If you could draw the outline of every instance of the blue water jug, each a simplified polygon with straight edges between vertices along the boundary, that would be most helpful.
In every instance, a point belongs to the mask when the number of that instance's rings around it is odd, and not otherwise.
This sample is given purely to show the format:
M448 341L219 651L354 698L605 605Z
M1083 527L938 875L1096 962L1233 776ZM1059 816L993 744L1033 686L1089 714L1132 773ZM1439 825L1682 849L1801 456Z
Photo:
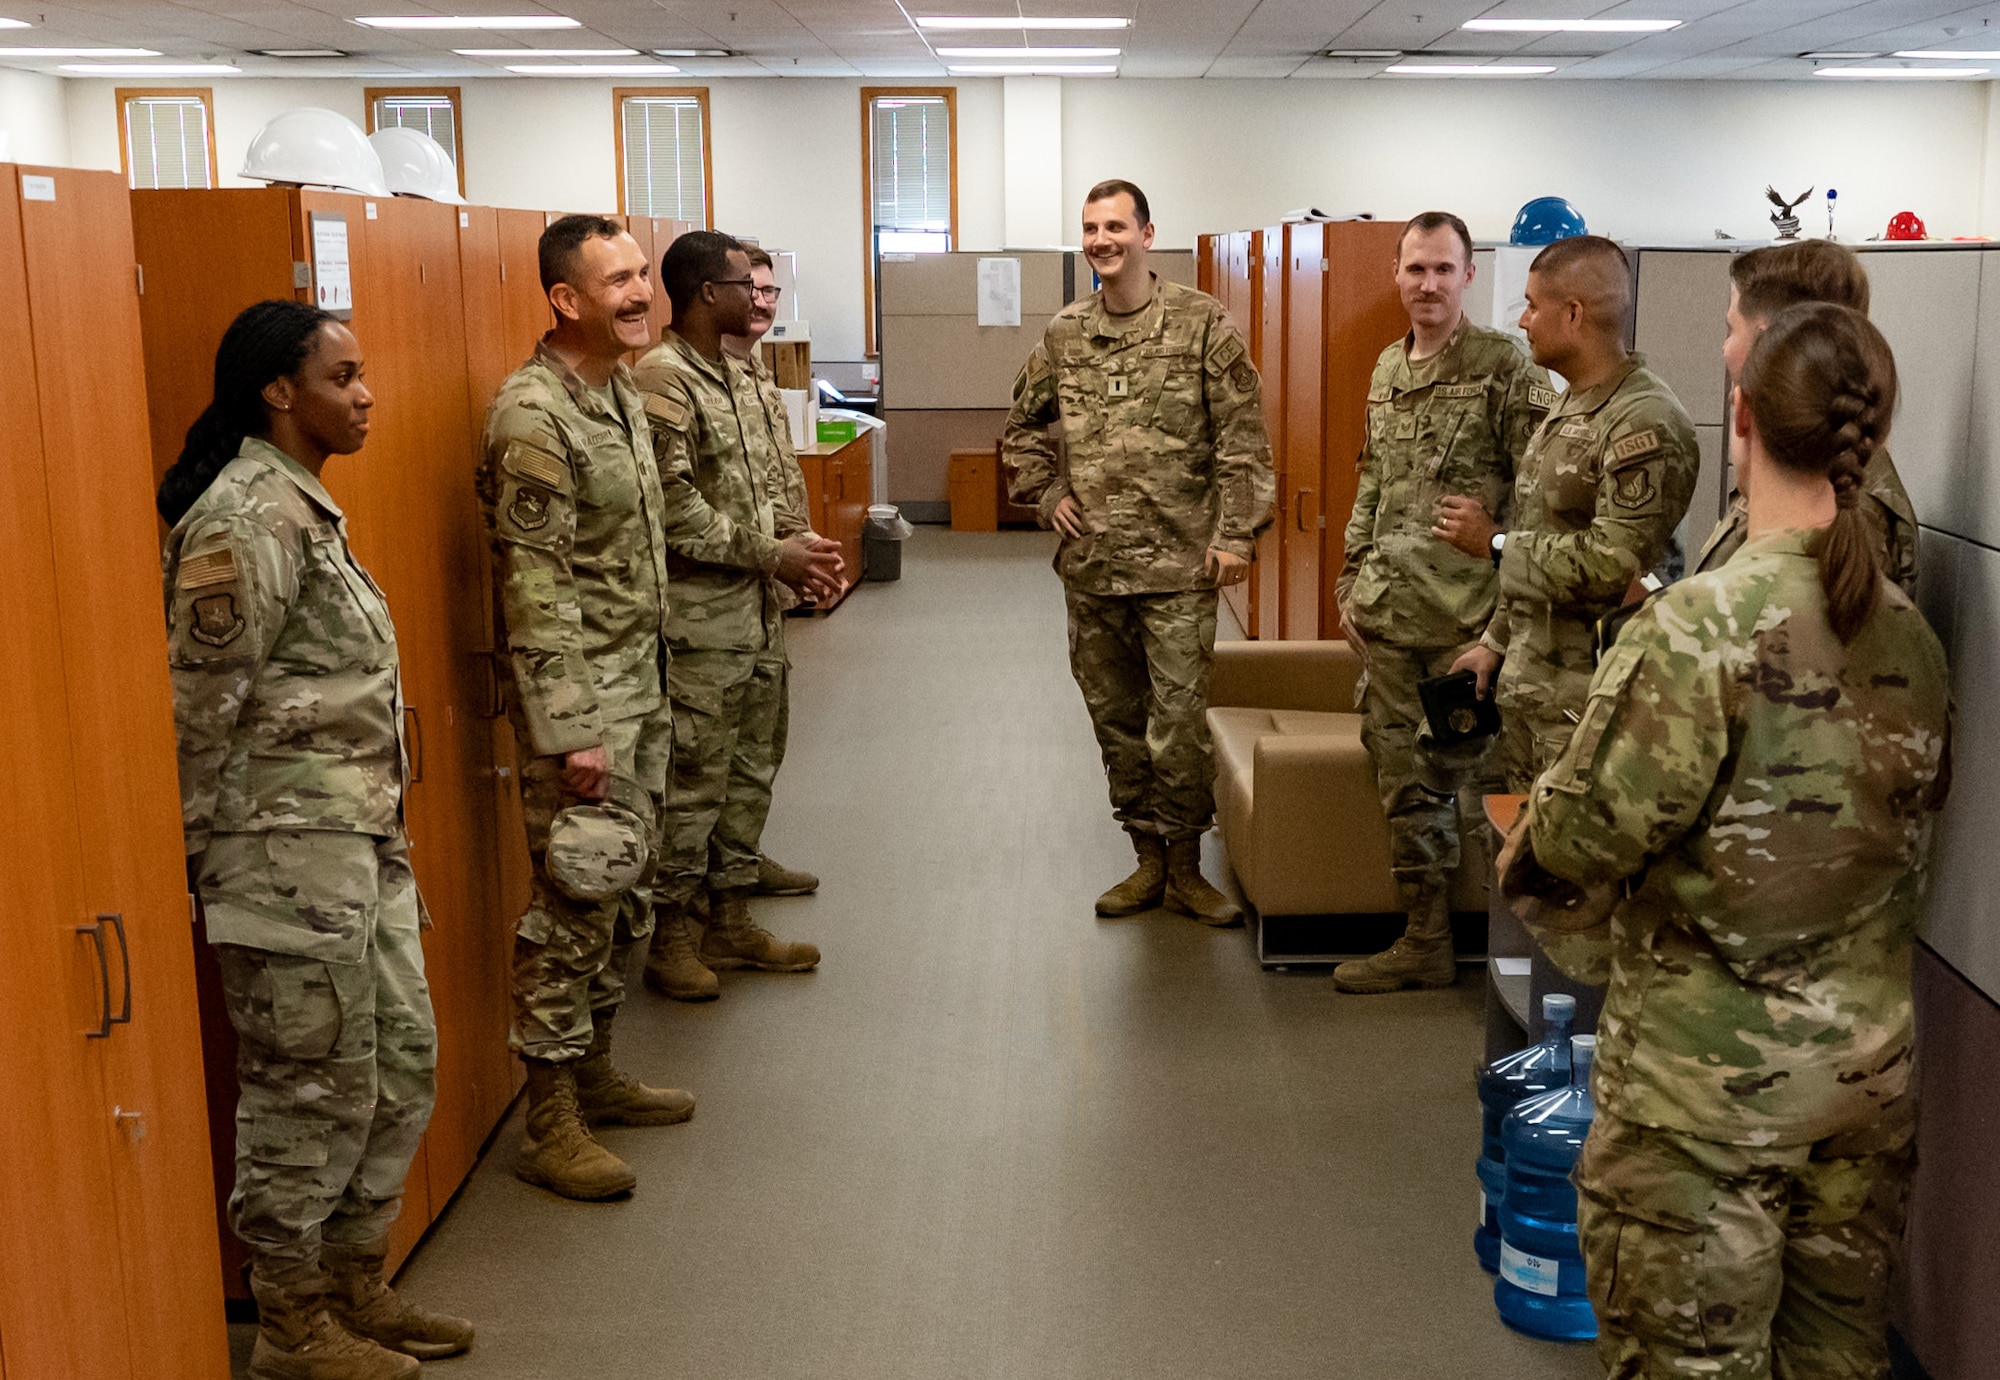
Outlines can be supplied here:
M1497 1213L1505 1191L1504 1149L1501 1132L1503 1118L1525 1097L1564 1088L1570 1083L1570 1042L1575 1013L1575 998L1569 994L1549 993L1542 997L1544 1040L1506 1056L1482 1070L1477 1084L1483 1119L1482 1150L1475 1167L1480 1186L1480 1221L1473 1240L1479 1264L1489 1273L1497 1272L1501 1241Z
M1571 1080L1569 1087L1524 1099L1504 1119L1502 1129L1506 1182L1498 1219L1502 1238L1495 1301L1504 1323L1526 1334L1551 1340L1580 1341L1596 1337L1596 1323L1585 1289L1584 1266L1578 1245L1575 1192L1569 1178L1595 1114L1588 1083L1596 1041L1593 1035L1572 1037Z

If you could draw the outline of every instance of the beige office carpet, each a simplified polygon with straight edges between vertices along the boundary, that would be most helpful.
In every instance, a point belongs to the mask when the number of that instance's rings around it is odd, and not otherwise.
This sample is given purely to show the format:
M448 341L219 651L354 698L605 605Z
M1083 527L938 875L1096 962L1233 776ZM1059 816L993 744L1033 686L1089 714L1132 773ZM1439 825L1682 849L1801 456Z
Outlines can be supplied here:
M1093 917L1093 897L1129 869L1082 704L1066 668L1063 605L1042 534L968 535L923 528L908 546L900 583L865 585L828 619L793 620L794 740L766 841L774 856L824 875L820 896L762 904L769 927L825 949L813 976L725 975L719 1003L681 1006L635 988L619 1028L622 1065L698 1092L697 1118L683 1127L605 1132L642 1178L629 1202L565 1203L512 1177L519 1112L399 1280L414 1298L476 1319L480 1341L468 1357L425 1367L438 1377L760 1380L1185 1377L1556 1380L1597 1375L1590 1349L1538 1343L1505 1330L1472 1253L1478 1120L1472 1073L1483 1039L1482 984L1470 969L1449 993L1342 997L1323 971L1261 972L1248 931L1214 932L1164 912L1117 922Z

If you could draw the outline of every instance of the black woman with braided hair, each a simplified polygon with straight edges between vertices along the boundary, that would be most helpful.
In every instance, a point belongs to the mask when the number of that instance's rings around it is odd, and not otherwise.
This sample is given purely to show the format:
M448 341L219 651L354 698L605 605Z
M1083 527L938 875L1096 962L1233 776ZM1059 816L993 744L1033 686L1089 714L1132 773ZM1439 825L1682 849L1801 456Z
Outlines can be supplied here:
M328 459L362 449L373 405L358 341L342 322L302 302L264 301L243 311L224 334L216 357L214 399L192 426L157 495L160 514L172 524L163 565L188 872L220 964L228 1013L239 1038L236 1178L228 1213L248 1249L261 1324L249 1373L258 1380L394 1380L471 1345L472 1325L410 1305L385 1284L387 1235L433 1104L436 1034L419 937L423 908L409 864L402 809L406 773L397 641L384 595L349 549L345 517L320 480Z

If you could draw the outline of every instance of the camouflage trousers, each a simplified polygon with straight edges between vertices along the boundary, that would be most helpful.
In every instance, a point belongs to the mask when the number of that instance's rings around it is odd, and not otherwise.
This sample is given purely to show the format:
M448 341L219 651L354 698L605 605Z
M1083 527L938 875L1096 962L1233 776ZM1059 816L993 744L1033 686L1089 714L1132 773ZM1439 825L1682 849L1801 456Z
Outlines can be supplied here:
M358 901L363 878L373 887L365 905L371 918L358 962L338 962L227 943L216 946L226 1007L238 1039L236 1179L227 1210L232 1228L251 1249L259 1276L280 1284L317 1274L320 1240L364 1247L383 1239L398 1212L407 1174L434 1105L437 1038L420 943L420 903L403 839L373 840L374 866L354 867L352 843L367 836L340 835L327 840L341 902ZM223 895L229 879L212 865L204 870L202 895ZM232 841L255 836L218 836L210 843L209 860L226 859Z
M783 739L786 670L781 653L706 649L676 651L668 668L668 691L673 713L673 760L663 808L662 851L654 888L656 903L664 907L682 906L706 886L716 889L752 886L758 875L757 859Z
M652 933L651 871L626 893L598 902L578 901L551 882L545 864L550 826L558 811L576 802L563 791L559 779L562 757L529 758L520 771L532 874L530 904L516 925L512 983L514 1017L509 1046L526 1057L559 1062L584 1057L592 1040L593 1012L614 1013L622 1003L631 956ZM664 704L648 716L617 721L604 727L613 773L635 783L650 802L659 801L667 773L672 736L669 709ZM657 819L648 821L657 851Z
M1417 683L1447 672L1464 647L1411 648L1373 642L1368 644L1367 676L1362 702L1362 742L1370 757L1389 830L1392 868L1405 911L1415 912L1446 891L1461 858L1457 801L1441 799L1420 786L1419 759L1435 756L1428 734L1419 734L1425 720ZM1429 774L1435 782L1452 775L1439 762Z
M1563 753L1577 720L1555 707L1525 695L1517 699L1501 701L1501 729L1492 756L1493 771L1508 793L1530 794L1539 775Z
M1134 595L1097 595L1066 588L1070 663L1090 714L1102 756L1115 817L1129 833L1154 833L1171 840L1199 836L1212 823L1214 766L1206 713L1217 622L1217 596L1214 590Z
M1622 1121L1600 1108L1578 1163L1579 1236L1589 1293L1599 1324L1598 1351L1611 1380L1880 1380L1890 1374L1886 1338L1889 1271L1902 1230L1914 1156L1914 1107L1906 1102L1874 1125L1810 1145L1756 1148L1712 1143Z

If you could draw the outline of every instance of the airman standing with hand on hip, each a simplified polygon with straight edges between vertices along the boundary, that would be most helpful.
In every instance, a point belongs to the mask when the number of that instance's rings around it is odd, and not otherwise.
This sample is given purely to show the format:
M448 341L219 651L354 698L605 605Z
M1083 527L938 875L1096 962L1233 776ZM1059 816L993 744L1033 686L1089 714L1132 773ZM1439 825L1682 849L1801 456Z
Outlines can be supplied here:
M437 1039L419 935L427 920L409 860L403 813L407 773L398 645L385 596L349 549L346 519L320 479L328 459L362 449L373 403L358 342L342 322L302 302L269 300L244 310L224 334L215 360L216 391L159 488L158 509L167 522L165 590L188 870L221 971L224 1002L239 1039L236 1172L229 1222L248 1247L260 1325L248 1372L254 1380L395 1380L472 1345L472 1324L411 1305L386 1284L388 1236L434 1102Z
M1496 696L1504 718L1500 750L1509 791L1522 791L1562 749L1580 718L1593 668L1593 634L1598 620L1624 603L1634 583L1658 562L1689 505L1700 463L1691 420L1669 388L1626 345L1632 306L1632 282L1626 253L1612 240L1588 235L1558 240L1541 251L1531 265L1522 320L1536 364L1563 376L1568 385L1534 435L1517 471L1513 530L1493 537L1493 557L1499 566L1499 606L1479 645L1462 654L1453 668L1475 670L1483 693L1498 676Z
M1491 534L1508 516L1517 462L1554 398L1547 378L1512 335L1471 325L1463 313L1462 296L1474 277L1471 236L1458 216L1429 211L1408 222L1398 246L1393 272L1412 329L1382 352L1371 377L1357 497L1344 537L1345 561L1336 587L1343 634L1366 661L1362 732L1390 828L1392 865L1408 920L1404 934L1388 951L1338 965L1335 982L1342 991L1368 993L1450 985L1456 972L1449 913L1449 886L1460 852L1456 799L1425 787L1453 776L1432 759L1418 682L1444 673L1483 632L1495 609L1497 580L1488 552Z
M1003 441L1012 495L1063 536L1055 563L1066 593L1072 669L1094 722L1116 818L1132 838L1139 866L1096 901L1101 916L1130 915L1160 904L1214 926L1236 923L1241 912L1200 874L1200 840L1213 818L1213 759L1205 717L1217 615L1217 587L1248 578L1256 534L1270 520L1275 487L1258 377L1239 332L1213 297L1157 279L1146 266L1154 231L1144 193L1126 181L1106 181L1090 189L1083 212L1083 246L1102 288L1058 312L1018 378ZM1060 468L1047 429L1060 420L1069 463Z

